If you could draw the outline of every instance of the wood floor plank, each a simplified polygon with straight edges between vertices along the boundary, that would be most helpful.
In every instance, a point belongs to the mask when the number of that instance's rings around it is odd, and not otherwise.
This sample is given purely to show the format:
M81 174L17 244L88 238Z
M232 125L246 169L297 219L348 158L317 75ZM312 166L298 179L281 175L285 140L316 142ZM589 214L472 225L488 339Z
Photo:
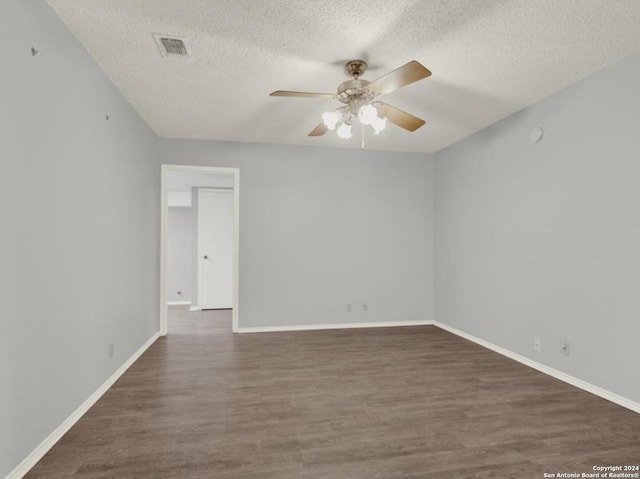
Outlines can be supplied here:
M597 464L635 464L640 462L640 416L432 326L233 335L230 330L231 317L228 311L193 313L173 311L170 316L170 335L157 341L26 476L30 478L121 479L131 478L310 479L394 479L543 477L543 472L588 472Z

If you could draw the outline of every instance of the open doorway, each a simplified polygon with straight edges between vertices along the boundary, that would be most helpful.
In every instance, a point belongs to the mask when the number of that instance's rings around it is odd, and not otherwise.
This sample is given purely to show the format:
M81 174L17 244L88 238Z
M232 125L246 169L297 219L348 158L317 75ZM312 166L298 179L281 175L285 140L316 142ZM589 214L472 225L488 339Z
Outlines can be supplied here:
M238 273L239 177L239 169L233 168L168 165L162 165L161 178L162 183L160 297L160 333L165 336L169 330L169 309L195 312L226 311L227 316L231 314L231 326L234 333L238 328Z

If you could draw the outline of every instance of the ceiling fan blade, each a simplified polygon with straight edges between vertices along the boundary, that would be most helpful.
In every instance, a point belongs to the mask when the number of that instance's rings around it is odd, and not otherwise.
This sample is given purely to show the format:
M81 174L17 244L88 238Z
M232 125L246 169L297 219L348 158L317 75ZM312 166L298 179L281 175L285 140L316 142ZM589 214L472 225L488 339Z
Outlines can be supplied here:
M336 97L336 94L320 93L303 92L291 91L285 91L279 90L271 93L270 96L283 97L313 98L323 98L332 99Z
M328 128L323 124L325 123L321 123L313 129L308 135L309 136L321 136L325 134L328 130Z
M378 111L378 115L381 117L386 117L390 122L407 130L413 132L425 124L425 121L401 110L382 102L377 102L375 105Z
M422 79L429 77L431 73L428 69L415 60L408 63L368 84L367 88L377 95L384 95Z

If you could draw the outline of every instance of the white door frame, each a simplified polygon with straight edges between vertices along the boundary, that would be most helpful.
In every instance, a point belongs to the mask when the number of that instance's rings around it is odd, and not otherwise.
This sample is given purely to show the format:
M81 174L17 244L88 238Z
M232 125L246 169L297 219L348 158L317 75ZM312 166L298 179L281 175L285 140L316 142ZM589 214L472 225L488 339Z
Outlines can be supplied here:
M239 168L179 165L163 164L161 168L161 181L160 256L160 308L159 331L162 336L167 335L167 314L168 308L166 299L167 297L165 283L167 247L166 236L166 230L168 210L168 200L167 173L174 171L192 171L215 174L233 174L234 182L234 215L233 238L232 286L232 331L237 333L239 322L239 310L238 306L239 292L239 177L240 173Z

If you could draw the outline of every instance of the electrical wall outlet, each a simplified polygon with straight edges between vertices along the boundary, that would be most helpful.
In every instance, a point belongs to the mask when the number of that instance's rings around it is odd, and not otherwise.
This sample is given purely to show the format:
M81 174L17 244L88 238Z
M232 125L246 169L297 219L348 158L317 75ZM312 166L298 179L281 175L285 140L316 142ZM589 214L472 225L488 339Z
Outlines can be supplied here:
M537 352L541 352L541 339L537 337L534 337L534 351Z
M353 310L352 303L351 305L350 303L346 305L346 312L351 313Z
M111 360L114 356L114 343L112 342L113 343L109 343L108 350L108 355Z
M361 308L363 312L367 312L368 310L368 303L367 301L363 301L361 304Z
M567 337L561 337L561 342L560 351L562 355L569 356L570 354L570 345L569 341Z

